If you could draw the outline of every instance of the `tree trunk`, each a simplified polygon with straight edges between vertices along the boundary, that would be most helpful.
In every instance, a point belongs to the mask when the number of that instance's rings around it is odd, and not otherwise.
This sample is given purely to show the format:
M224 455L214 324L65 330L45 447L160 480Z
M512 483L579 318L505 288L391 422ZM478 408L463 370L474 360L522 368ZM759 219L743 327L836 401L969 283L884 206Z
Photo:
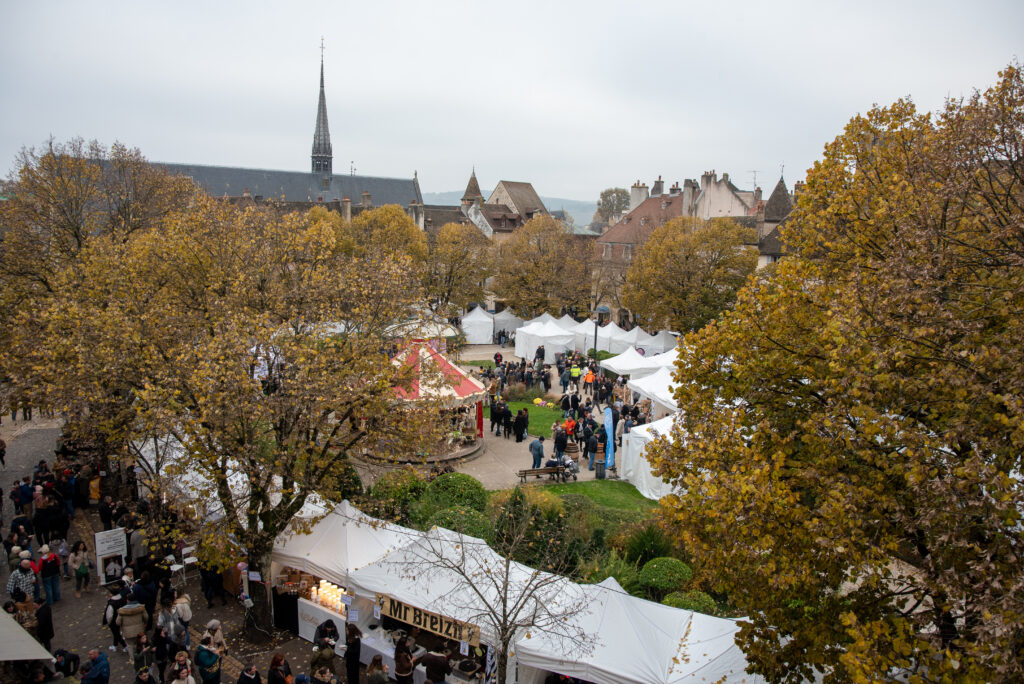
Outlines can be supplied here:
M505 684L506 680L508 659L509 641L502 641L498 651L496 661L495 684Z
M252 606L246 610L244 625L246 637L251 643L258 644L269 642L273 635L273 627L271 605L271 597L269 589L271 560L269 551L250 554L248 561L248 570L259 572L263 582L252 581L248 582L249 590L249 597L252 602Z

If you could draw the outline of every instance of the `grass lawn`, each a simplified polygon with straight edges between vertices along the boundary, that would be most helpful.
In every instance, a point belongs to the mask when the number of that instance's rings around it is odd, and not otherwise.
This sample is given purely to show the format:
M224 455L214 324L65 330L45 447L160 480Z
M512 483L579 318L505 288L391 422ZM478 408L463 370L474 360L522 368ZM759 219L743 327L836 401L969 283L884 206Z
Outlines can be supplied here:
M541 407L527 401L513 401L507 402L514 418L516 413L523 408L528 408L529 418L528 434L535 436L543 436L549 441L551 437L551 424L556 421L562 423L562 412L560 408ZM484 412L485 421L489 421L490 412L489 407L485 405ZM489 428L489 422L485 425L485 429Z
M476 360L471 360L463 361L459 362L459 365L468 366L472 366L482 368L493 368L495 363L491 360L484 360L478 359Z
M600 505L615 509L629 511L648 511L657 507L658 503L642 496L632 484L623 481L601 480L545 485L547 490L559 495L572 493L585 495L596 503Z

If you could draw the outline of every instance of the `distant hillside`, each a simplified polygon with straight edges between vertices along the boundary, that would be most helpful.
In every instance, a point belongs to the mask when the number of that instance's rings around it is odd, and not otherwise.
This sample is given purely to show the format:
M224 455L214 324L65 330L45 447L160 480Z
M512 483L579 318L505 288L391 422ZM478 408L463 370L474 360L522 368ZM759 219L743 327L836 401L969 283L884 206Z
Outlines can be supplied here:
M576 225L580 227L589 225L596 210L596 202L588 202L568 199L545 197L541 196L541 199L549 211L564 209L573 219ZM450 205L456 205L460 203L464 190L435 193L422 193L425 204ZM482 190L482 194L486 197L490 195L491 190Z

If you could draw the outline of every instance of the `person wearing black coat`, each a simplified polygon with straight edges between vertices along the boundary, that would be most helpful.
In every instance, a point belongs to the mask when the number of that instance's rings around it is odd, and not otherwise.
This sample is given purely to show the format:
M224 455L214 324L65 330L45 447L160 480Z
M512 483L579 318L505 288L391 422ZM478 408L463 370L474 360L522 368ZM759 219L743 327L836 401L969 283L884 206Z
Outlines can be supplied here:
M35 616L37 621L37 639L47 651L51 651L51 641L55 634L50 606L44 603L40 605L35 612Z
M344 656L346 669L346 681L350 684L357 684L359 681L359 673L361 649L361 631L355 624L349 623L346 628L346 651Z
M586 447L588 462L588 470L593 471L594 469L594 463L595 457L598 447L598 438L589 428L585 429L590 433L586 440Z
M515 436L515 440L518 444L523 441L523 437L526 429L526 418L522 410L517 412L513 425L513 429Z
M554 438L555 461L561 462L568 443L568 438L566 432L560 428Z

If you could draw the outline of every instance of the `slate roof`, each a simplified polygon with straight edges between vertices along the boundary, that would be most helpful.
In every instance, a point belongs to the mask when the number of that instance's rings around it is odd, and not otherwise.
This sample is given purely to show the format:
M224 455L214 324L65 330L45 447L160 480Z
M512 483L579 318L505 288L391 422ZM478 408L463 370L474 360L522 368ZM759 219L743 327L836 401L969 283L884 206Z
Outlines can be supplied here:
M769 256L782 256L785 254L781 238L779 227L777 226L758 242L759 254Z
M461 206L443 205L424 205L424 227L428 232L433 231L439 231L441 227L449 223L467 224L472 223L463 212Z
M322 156L328 158L332 158L332 147L330 137L327 111L325 97L324 74L324 65L322 59L321 63L320 86L317 114L312 149L312 156Z
M247 189L253 197L260 196L268 200L283 200L287 202L316 202L320 197L325 202L349 197L354 207L361 202L363 191L368 192L373 206L392 204L407 206L414 200L422 204L422 197L417 179L386 178L354 175L334 175L327 186L323 188L321 175L305 172L154 162L169 172L189 177L214 197L239 196Z
M504 186L512 202L512 210L519 214L525 219L531 213L549 213L530 182L500 181L493 194L498 192L498 187Z
M478 198L482 198L482 193L479 184L475 175L475 169L471 175L464 194L461 199L463 201L474 201Z
M764 216L766 221L773 222L778 222L786 218L792 210L793 206L791 198L783 178L780 177L765 206Z

